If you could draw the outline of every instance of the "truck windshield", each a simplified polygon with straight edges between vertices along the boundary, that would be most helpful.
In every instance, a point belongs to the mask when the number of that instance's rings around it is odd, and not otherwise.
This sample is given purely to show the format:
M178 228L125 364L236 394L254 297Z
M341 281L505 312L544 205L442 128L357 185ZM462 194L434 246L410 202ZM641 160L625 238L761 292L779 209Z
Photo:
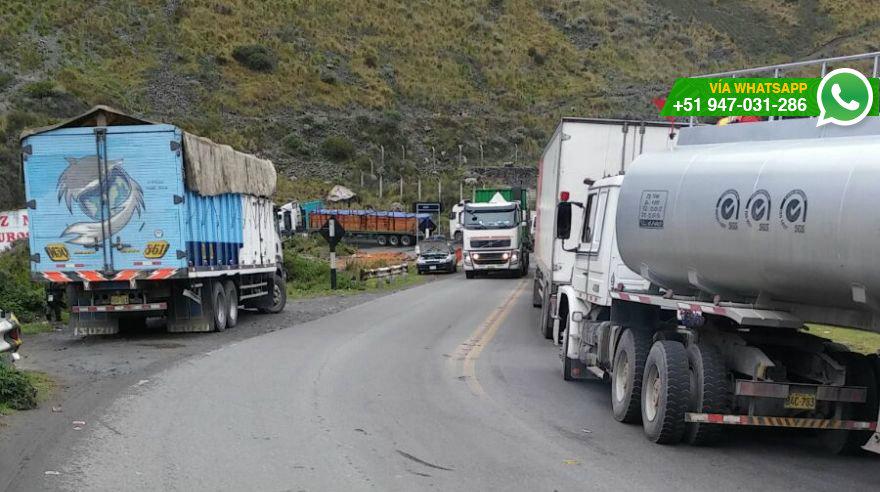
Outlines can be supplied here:
M464 217L464 226L469 229L498 229L515 227L517 224L515 207L508 209L487 209L483 210L475 209L471 209L465 210Z

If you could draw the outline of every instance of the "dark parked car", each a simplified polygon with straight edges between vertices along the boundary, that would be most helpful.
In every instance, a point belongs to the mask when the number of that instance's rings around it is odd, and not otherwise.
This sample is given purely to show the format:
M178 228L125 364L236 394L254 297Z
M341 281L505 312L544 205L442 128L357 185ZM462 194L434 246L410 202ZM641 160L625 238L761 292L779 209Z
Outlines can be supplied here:
M457 264L454 246L443 236L435 236L419 242L419 256L417 260L417 269L419 274L434 272L446 272L453 273L457 271Z

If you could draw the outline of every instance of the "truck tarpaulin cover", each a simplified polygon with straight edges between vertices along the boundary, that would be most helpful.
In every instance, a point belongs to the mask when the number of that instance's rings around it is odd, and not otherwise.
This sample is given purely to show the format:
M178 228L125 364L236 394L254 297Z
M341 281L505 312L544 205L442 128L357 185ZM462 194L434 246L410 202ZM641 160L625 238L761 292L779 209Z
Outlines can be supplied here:
M418 220L420 230L433 230L437 227L432 220L430 214L418 214L407 212L339 209L318 209L310 213L310 227L314 229L320 228L327 219L331 216L335 217L348 232L394 232L401 233L415 232L415 221Z
M327 200L331 202L337 202L349 200L353 199L356 195L353 191L341 185L335 185L330 191L327 196Z
M206 138L183 132L184 163L187 188L204 196L214 196L230 193L239 193L269 198L274 194L277 176L272 162L252 155L237 151L227 145L218 144ZM22 140L29 136L60 128L154 124L158 123L126 114L106 106L96 106L81 115L51 126L23 131L21 135Z

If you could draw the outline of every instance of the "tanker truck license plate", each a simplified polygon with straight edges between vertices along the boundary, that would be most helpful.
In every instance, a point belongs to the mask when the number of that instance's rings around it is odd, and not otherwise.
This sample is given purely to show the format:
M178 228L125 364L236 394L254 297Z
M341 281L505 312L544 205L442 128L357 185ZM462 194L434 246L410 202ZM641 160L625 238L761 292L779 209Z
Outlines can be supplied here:
M810 410L814 410L816 407L816 394L811 394L791 392L788 396L785 403L785 408L789 409Z

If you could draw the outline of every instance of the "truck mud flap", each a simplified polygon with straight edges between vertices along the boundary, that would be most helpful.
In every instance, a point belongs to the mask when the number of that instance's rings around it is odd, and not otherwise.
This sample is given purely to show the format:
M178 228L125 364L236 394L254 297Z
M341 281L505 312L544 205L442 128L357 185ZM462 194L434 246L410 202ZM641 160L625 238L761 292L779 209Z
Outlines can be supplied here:
M206 281L201 284L193 285L186 285L181 282L173 282L167 318L167 331L173 333L206 332L213 331L212 316L208 309L204 308L201 300L207 297L209 290L210 282Z

